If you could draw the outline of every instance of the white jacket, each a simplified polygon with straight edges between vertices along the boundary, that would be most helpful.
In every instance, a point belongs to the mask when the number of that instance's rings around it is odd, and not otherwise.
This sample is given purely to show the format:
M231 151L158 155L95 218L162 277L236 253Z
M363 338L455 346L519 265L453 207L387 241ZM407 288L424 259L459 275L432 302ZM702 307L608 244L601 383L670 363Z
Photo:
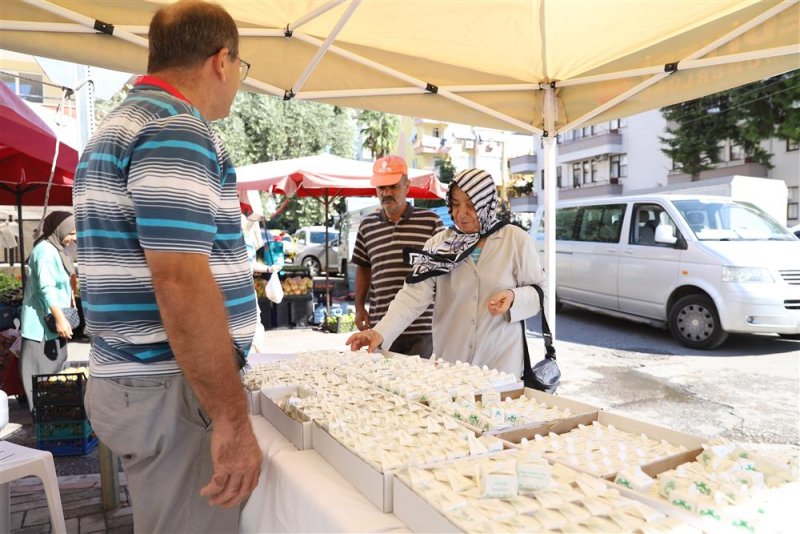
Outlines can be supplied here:
M406 283L393 301L384 318L373 328L385 338L381 346L389 347L408 325L434 301L433 329L433 346L435 355L448 361L465 361L475 365L488 367L521 376L523 367L523 335L520 321L535 315L541 310L538 294L530 285L537 284L544 286L544 275L533 242L525 232L518 227L507 225L486 239L477 265L469 257L449 273L413 284ZM488 310L488 301L495 292L511 288L516 296L509 312L501 316L492 316ZM449 229L432 237L428 243L438 242L448 237L454 231Z

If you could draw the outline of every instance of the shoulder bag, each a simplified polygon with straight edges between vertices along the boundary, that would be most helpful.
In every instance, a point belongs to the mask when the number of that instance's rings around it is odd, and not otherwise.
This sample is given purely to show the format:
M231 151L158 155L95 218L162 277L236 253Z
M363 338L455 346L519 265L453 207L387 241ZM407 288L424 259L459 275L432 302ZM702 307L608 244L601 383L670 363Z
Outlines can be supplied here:
M61 309L72 330L77 329L80 324L80 317L77 308L73 307L63 307ZM51 313L48 313L45 317L45 323L50 330L55 333L58 333L57 329L55 316Z
M523 383L526 387L549 393L555 393L560 383L561 373L556 360L556 352L552 340L552 335L545 314L543 289L537 285L532 285L539 297L541 305L542 331L546 353L544 358L532 367L527 344L525 321L521 321L524 357Z

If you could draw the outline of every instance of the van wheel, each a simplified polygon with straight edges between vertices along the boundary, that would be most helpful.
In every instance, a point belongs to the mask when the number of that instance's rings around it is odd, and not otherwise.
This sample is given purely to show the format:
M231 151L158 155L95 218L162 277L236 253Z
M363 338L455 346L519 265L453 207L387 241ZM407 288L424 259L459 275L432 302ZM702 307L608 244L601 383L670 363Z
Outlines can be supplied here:
M669 325L672 336L685 346L696 349L708 350L716 348L727 339L728 333L722 329L717 310L713 302L709 297L699 294L691 294L679 299L670 310Z

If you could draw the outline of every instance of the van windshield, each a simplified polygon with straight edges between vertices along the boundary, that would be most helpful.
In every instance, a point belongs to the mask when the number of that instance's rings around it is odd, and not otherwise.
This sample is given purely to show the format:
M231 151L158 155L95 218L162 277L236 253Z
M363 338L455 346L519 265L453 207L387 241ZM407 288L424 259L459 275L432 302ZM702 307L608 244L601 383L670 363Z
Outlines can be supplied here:
M673 202L699 240L708 241L751 240L795 240L794 236L785 228L758 207L748 203L719 200L682 200Z
M325 231L311 231L310 234L310 244L324 244L326 237ZM328 231L328 242L331 243L338 237L338 232L334 231Z

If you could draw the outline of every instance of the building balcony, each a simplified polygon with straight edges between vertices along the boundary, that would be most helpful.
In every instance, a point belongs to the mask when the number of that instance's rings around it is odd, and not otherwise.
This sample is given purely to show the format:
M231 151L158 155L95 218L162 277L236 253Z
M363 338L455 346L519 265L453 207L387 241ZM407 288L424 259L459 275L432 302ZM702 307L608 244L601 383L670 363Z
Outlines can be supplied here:
M740 160L739 161L725 162L719 164L714 168L700 173L699 181L710 179L726 177L735 175L768 178L768 170L763 164L752 162L744 162ZM691 175L679 171L672 171L668 176L668 185L687 183L692 181Z
M579 187L568 188L568 189L563 188L558 191L558 200L565 200L604 196L615 196L622 195L623 191L623 185L619 183L619 179L611 179L610 181L587 184L584 184Z
M530 155L526 155L514 157L508 160L509 169L511 174L533 174L536 172L537 162L537 154L532 154Z
M610 154L620 154L625 153L622 134L615 131L609 132L582 138L575 140L559 144L557 163L560 164L567 163L606 156Z
M414 145L414 150L415 154L445 154L449 152L451 148L451 143L444 138L436 137L428 135L424 135L420 138L418 138Z

